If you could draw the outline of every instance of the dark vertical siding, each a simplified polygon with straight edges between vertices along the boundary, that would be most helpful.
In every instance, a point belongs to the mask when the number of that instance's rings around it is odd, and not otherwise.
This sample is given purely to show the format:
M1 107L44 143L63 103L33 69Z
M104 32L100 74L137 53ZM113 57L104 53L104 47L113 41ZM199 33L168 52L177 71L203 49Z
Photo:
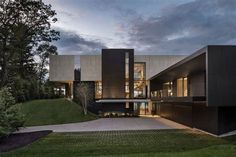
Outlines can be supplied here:
M193 116L192 114L193 120L193 127L196 128L209 132L214 134L218 134L218 108L216 107L208 107L207 108L206 103L196 103L198 104L193 104Z
M126 52L129 52L129 84L130 98L133 98L134 96L134 51L132 50L130 50Z
M218 119L219 123L219 134L220 134L236 130L236 107L232 106L227 106L229 107L219 107L219 115Z
M207 72L208 70L208 105L211 106L236 106L235 92L236 86L235 79L236 81L236 47L234 46L209 46L208 49L207 57L208 67Z
M103 49L102 52L102 82L103 98L125 98L125 53L128 52L129 54L129 82L130 96L132 99L133 95L133 90L134 64L134 50L132 49Z
M192 127L192 107L190 103L160 103L160 114L161 116L166 118L177 122L188 126Z
M124 98L125 96L125 54L123 51L123 50L103 49L102 52L102 92L103 98Z

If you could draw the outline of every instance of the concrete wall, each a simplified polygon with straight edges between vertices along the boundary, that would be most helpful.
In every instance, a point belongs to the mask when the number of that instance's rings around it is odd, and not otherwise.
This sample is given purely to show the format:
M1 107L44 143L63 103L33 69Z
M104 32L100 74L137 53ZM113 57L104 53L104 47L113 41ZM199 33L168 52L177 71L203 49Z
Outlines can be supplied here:
M101 61L101 55L81 55L80 58L81 75L81 81L101 81L102 79Z
M52 55L54 56L50 56L49 67L49 80L52 81L70 82L72 82L74 79L74 73L75 63L74 56L72 55Z
M165 69L181 60L187 56L179 55L135 55L134 58L134 62L146 62L146 78L147 80L154 76L155 75L159 73Z
M50 66L49 75L50 81L74 81L75 56L71 55L59 55L57 56L50 56ZM145 62L146 64L146 78L147 80L168 67L184 58L186 56L176 55L137 55L135 56L134 57L134 62ZM81 77L81 81L100 81L102 80L101 59L101 55L81 55L80 57Z

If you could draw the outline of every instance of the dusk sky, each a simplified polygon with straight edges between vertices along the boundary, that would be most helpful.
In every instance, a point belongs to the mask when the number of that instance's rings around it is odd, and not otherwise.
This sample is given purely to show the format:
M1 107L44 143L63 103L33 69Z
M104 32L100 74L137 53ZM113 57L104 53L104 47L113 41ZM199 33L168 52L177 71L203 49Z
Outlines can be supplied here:
M136 54L190 54L206 45L217 44L236 44L236 0L44 0L45 3L50 3L52 7L57 13L58 22L53 24L53 28L61 32L61 39L55 43L58 47L59 54L99 54L102 48L134 48Z

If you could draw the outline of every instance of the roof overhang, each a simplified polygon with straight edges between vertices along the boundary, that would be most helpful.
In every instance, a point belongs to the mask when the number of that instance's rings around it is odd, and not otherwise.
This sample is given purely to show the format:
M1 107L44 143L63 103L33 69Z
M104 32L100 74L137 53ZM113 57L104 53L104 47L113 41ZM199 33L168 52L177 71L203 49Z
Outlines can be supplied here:
M206 57L207 47L204 47L188 57L180 61L175 64L164 70L158 74L152 77L150 80L153 81L160 83L169 82L167 81L172 81L177 78L182 77L187 77L189 74L194 73L206 71Z

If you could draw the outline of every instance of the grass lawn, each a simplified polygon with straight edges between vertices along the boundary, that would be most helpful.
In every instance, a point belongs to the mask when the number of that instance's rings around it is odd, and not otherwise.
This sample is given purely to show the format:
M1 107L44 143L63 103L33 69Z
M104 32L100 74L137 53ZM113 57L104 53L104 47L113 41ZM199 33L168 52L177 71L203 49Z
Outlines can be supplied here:
M91 120L96 119L96 116L89 113L89 114L85 116L82 112L82 108L77 104L66 99L47 99L43 100L37 100L31 101L24 103L18 105L20 105L21 113L22 111L26 118L26 120L25 126L48 125L51 124L61 124L66 123L79 122Z
M101 132L79 133L54 133L24 148L0 155L2 157L28 157L32 156L37 157L64 157L81 156L85 157L92 156L104 156L111 157L118 156L131 157L142 156L147 157L151 156L166 157L212 157L236 157L236 138L216 138L196 131L182 130L160 130L158 131L121 131Z

